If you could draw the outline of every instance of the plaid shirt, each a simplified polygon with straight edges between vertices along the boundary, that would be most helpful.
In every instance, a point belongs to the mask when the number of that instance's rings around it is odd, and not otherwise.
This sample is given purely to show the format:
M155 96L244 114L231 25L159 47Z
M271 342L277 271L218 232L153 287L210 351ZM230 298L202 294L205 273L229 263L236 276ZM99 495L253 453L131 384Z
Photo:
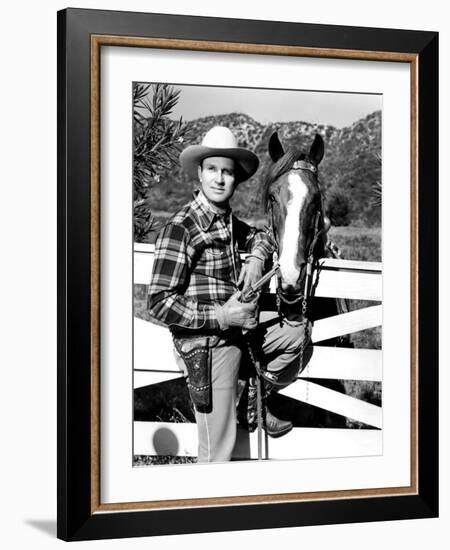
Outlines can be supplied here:
M224 304L237 289L237 281L241 267L239 251L246 251L264 260L273 252L274 248L269 236L263 231L249 226L231 214L231 209L222 215L214 212L202 192L198 192L194 199L175 214L159 233L156 241L153 272L148 295L148 308L151 321L168 326L172 331L189 329L201 332L218 332L220 329L213 303Z

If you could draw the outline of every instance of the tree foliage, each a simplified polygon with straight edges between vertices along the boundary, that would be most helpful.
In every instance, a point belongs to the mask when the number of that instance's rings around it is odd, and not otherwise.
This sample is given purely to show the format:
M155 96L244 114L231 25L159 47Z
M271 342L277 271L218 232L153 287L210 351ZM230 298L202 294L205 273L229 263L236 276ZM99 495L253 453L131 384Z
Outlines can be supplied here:
M149 232L158 228L151 210L150 190L161 181L161 174L168 171L177 163L178 157L188 133L187 126L183 123L182 118L175 120L169 118L179 99L180 91L167 84L148 84L134 83L133 88L133 190L134 212L134 239L138 242L145 241Z
M372 183L372 204L376 207L381 208L382 204L382 184L380 180L377 180ZM381 154L375 153L375 158L378 163L380 167L380 173L381 171L381 165L382 161Z
M335 226L345 226L349 225L350 221L350 208L349 201L346 195L338 191L332 191L327 197L327 212L332 224Z

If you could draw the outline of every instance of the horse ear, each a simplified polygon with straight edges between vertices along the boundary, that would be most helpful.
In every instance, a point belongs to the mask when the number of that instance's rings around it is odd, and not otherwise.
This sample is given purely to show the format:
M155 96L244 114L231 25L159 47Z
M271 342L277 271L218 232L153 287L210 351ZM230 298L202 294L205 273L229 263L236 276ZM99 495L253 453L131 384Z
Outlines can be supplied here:
M313 142L310 149L309 156L310 160L314 162L318 166L322 159L324 155L324 143L322 137L318 134L316 134Z
M277 132L274 132L270 138L269 143L269 154L271 158L274 163L276 162L285 154L281 143L279 140Z

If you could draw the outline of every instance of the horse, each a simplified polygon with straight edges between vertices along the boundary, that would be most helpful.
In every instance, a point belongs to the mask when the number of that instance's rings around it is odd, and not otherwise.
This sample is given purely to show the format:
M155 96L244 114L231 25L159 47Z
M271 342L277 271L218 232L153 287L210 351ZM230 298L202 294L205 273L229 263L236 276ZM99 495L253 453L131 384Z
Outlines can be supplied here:
M320 258L334 255L334 251L327 236L331 223L326 213L324 191L321 186L319 178L319 165L323 158L325 150L324 141L320 135L316 134L307 152L294 148L285 151L276 132L269 139L268 152L272 162L267 169L263 182L263 205L268 223L266 230L275 244L274 263L278 261L279 267L276 294L276 306L280 323L301 324L310 331L311 323L319 319L348 311L347 300L314 297L314 283L312 276ZM307 407L298 412L298 406L290 403L292 419L296 416L298 425L334 425L345 426L345 419L332 418L327 411L315 411ZM299 363L299 374L306 368L314 349L306 343L307 347L301 355ZM322 342L321 345L336 345L348 347L352 345L348 337L341 337ZM328 387L343 391L343 383L337 381L328 381Z
M327 233L330 227L330 221L325 213L323 192L320 186L318 176L318 167L324 155L324 142L320 135L316 134L308 152L292 149L285 152L276 132L270 137L268 149L272 164L266 172L263 188L264 209L270 223L266 228L276 247L275 259L279 264L277 295L277 307L280 317L292 322L296 320L301 322L307 315L307 310L311 303L313 269L318 259L326 255Z

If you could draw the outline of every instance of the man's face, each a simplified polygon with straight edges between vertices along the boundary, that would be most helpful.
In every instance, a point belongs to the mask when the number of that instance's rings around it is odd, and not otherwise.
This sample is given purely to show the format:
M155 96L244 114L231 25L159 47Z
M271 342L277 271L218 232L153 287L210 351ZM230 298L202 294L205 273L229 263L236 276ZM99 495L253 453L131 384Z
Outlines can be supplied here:
M213 205L222 207L227 204L234 192L235 188L235 165L233 159L222 157L210 157L203 160L202 166L199 165L198 172L202 190L205 195Z

